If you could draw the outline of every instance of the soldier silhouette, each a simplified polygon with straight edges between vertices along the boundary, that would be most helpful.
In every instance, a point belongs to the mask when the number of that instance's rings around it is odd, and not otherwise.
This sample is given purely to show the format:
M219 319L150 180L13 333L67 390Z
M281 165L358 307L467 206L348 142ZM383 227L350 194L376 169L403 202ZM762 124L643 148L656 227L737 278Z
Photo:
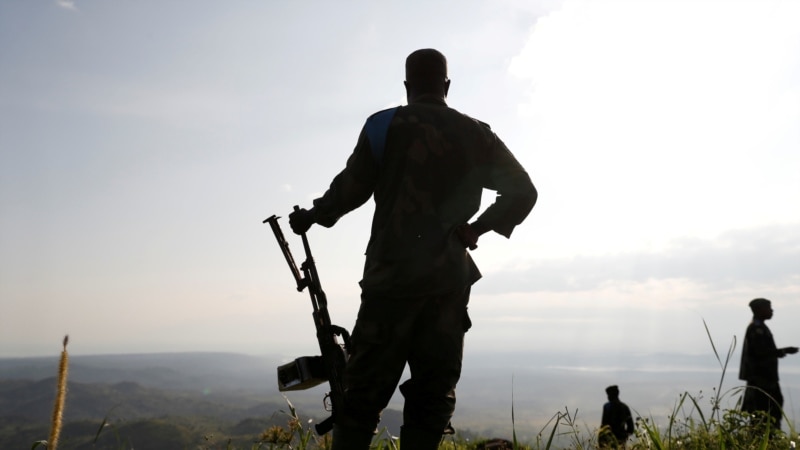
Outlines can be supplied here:
M529 213L539 197L528 173L488 125L448 107L446 100L450 85L445 56L435 49L419 49L406 58L406 90L408 105L379 111L368 118L345 168L334 178L325 194L313 201L313 208L294 211L288 216L293 231L300 235L316 224L331 228L341 217L373 198L375 207L361 285L361 300L344 377L345 396L334 420L332 450L368 450L382 410L388 405L407 364L411 377L399 386L404 401L400 443L404 450L437 450L444 431L451 432L450 421L455 409L455 389L461 374L465 332L472 326L467 310L471 286L482 277L468 250L475 251L479 237L491 230L507 238ZM479 214L483 189L497 191L495 201Z
M791 347L777 348L772 334L765 322L773 317L773 311L770 300L762 298L756 298L749 303L753 316L752 321L747 328L743 344L739 378L748 382L742 401L741 410L749 413L766 412L773 420L773 429L778 430L781 426L783 398L779 384L778 367L778 359L798 352L798 347Z
M617 385L613 385L606 388L606 393L608 398L608 402L604 404L603 408L600 433L598 439L600 448L625 448L625 444L628 438L634 432L634 425L631 412L628 406L619 399L619 389Z

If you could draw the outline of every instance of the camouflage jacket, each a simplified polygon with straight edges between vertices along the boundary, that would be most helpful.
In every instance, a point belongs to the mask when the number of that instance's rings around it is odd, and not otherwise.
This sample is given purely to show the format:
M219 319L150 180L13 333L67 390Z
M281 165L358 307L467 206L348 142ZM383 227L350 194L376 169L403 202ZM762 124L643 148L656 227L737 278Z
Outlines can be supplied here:
M783 351L777 348L772 334L768 327L761 321L754 319L748 326L743 343L739 379L754 383L769 381L778 381L778 358L784 356Z
M497 191L496 200L476 219L485 227L507 237L528 214L536 201L537 193L527 173L489 126L448 107L442 99L430 97L418 100L409 105L379 112L370 117L362 129L357 143L343 170L335 177L326 193L314 201L314 221L326 227L333 226L341 216L358 207L374 196L375 208L361 286L364 293L402 297L440 293L470 285L482 276L464 246L455 234L455 228L468 222L479 210L483 188Z

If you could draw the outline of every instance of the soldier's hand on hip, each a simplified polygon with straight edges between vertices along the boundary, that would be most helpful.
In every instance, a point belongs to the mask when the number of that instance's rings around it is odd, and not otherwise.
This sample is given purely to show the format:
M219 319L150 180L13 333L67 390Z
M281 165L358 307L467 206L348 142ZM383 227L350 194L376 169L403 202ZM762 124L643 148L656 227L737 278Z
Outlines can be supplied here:
M477 242L480 235L468 224L464 224L456 227L455 232L457 236L465 247L471 250L477 249Z

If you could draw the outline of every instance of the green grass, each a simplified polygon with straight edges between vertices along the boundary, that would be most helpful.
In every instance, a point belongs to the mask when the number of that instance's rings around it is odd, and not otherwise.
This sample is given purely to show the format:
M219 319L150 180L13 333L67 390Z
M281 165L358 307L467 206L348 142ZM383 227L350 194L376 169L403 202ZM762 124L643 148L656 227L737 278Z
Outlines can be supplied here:
M652 419L638 419L635 434L628 440L626 448L631 450L724 449L782 450L795 448L798 437L793 428L789 433L753 426L754 420L765 419L769 416L758 417L736 410L726 410L718 409L708 417L702 413L697 397L684 393L678 399L666 426L658 427ZM576 411L563 410L554 414L546 425L537 434L533 442L519 443L513 435L512 445L515 450L531 450L564 449L585 450L597 448L597 430L590 429L576 421ZM204 450L286 449L303 450L329 450L331 443L329 435L317 436L310 425L306 427L290 403L286 426L274 426L266 431L249 447L240 447L209 445ZM475 450L483 440L468 441L457 436L445 436L439 447L440 450ZM398 450L403 443L384 430L374 440L371 448L375 450ZM720 397L713 397L711 405L718 404ZM557 447L555 442L563 442Z

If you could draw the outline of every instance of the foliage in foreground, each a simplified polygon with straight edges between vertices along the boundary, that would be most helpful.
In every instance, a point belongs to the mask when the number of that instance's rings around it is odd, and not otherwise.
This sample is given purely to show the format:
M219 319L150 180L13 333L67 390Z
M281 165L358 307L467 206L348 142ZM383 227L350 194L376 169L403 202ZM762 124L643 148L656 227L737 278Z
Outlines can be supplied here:
M722 411L719 422L716 418L707 419L697 408L697 399L688 394L683 394L677 404L668 426L661 428L654 425L651 419L638 419L636 433L627 443L626 448L632 450L715 449L734 449L773 450L794 448L798 437L793 430L788 434L778 430L770 430L767 415L752 415L736 410ZM576 423L574 413L566 410L555 414L532 442L524 444L507 440L508 447L485 447L487 440L479 439L472 442L455 436L446 436L439 446L439 450L474 450L486 448L501 450L598 449L597 431L584 430ZM286 449L301 450L329 450L331 446L330 435L320 437L315 434L311 426L303 427L299 418L294 415L289 417L287 426L274 426L267 430L249 447L221 446L210 441L202 450L268 450ZM401 448L402 442L385 431L373 440L372 450L397 450ZM683 410L685 406L691 406L692 414L677 418L677 413ZM758 427L759 422L768 424Z
M789 433L770 428L770 417L766 414L750 414L737 409L727 410L715 410L709 418L704 415L698 402L701 398L684 393L679 398L665 427L657 427L651 418L638 418L635 433L624 446L629 450L720 449L782 450L795 448L798 436L792 425ZM566 409L555 414L537 435L533 442L523 443L508 441L508 447L484 447L487 439L479 439L472 442L455 436L446 436L439 446L439 450L473 450L487 448L502 450L541 450L558 449L585 450L598 448L598 430L582 429L575 419L576 413ZM294 409L290 407L290 415L287 427L274 426L263 433L250 449L329 450L331 444L329 435L318 437L309 426L304 428ZM403 443L385 431L373 440L372 450L398 450ZM242 448L207 446L205 450L224 448L228 450L246 450ZM720 396L715 396L712 400L712 407L719 404ZM741 387L730 391L729 395L740 394Z

